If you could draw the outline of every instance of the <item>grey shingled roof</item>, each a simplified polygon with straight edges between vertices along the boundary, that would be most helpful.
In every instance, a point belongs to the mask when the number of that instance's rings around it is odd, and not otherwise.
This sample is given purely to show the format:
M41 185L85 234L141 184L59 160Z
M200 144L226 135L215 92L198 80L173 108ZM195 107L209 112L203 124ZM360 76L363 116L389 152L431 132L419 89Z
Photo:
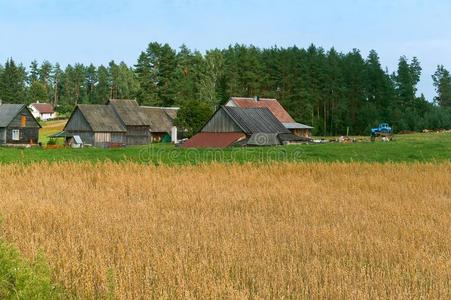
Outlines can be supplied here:
M22 104L4 104L0 105L0 127L7 127L11 122L23 108L26 105Z
M99 105L81 104L77 106L91 127L94 132L126 132L126 128L122 125L120 120L115 113L112 107L107 105Z
M116 112L119 116L119 117L126 126L150 126L151 123L141 109L138 104L136 100L110 99L108 105L113 107Z
M274 116L268 108L243 108L223 106L222 107L226 112L237 124L246 134L263 133L289 133L289 130L285 128L283 124Z
M151 132L165 132L170 133L173 125L173 122L176 116L177 112L177 108L150 107L142 106L141 109L151 124L150 129Z
M300 123L294 122L296 123L283 123L284 126L288 129L314 129L311 126Z

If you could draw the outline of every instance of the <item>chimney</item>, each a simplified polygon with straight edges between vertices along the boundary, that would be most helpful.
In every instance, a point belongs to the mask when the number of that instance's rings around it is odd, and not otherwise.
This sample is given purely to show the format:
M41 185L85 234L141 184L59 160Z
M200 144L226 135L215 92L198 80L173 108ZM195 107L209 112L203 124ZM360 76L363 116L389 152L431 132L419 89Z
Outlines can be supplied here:
M254 100L257 101L261 100L260 99L260 97L258 96L254 96Z

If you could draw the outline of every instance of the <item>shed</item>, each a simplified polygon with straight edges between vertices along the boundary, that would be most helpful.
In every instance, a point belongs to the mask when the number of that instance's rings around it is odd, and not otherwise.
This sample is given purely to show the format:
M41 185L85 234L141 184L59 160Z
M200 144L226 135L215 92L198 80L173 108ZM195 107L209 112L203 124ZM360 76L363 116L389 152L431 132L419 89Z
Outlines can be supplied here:
M300 139L289 132L267 107L254 108L244 108L225 106L221 106L213 115L199 132L189 140L182 145L182 147L207 148L222 148L234 145L243 146L265 146L280 145L286 142L293 142ZM284 136L284 141L279 138L282 135Z
M302 137L310 137L313 127L303 124L299 123L294 120L280 103L277 99L263 98L256 97L252 98L240 97L231 97L226 106L245 108L261 108L265 107L269 109L280 122L293 134Z
M126 145L126 135L127 131L125 127L121 122L114 110L112 106L104 105L97 105L79 104L72 113L64 129L66 136L72 136L79 135L84 144L87 144L100 147L109 147L117 145Z
M169 137L170 142L174 125L174 121L177 115L179 108L177 107L160 107L140 106L147 119L150 123L150 130L151 138L152 142L158 142L163 141Z
M122 99L112 99L108 101L108 106L111 107L126 130L126 145L142 145L150 143L150 127L151 123L144 113L142 109L138 104L136 100Z
M0 101L0 144L18 145L33 144L37 144L39 139L39 130L41 127L25 104L2 104Z

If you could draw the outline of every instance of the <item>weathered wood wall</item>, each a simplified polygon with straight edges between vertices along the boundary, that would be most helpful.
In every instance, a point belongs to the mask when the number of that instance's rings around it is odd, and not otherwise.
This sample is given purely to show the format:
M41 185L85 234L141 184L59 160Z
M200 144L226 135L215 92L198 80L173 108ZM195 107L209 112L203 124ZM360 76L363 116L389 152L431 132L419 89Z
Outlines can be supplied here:
M38 123L27 108L23 106L23 108L15 117L9 125L8 127L13 128L21 128L22 126L22 121L21 123L22 116L26 116L26 122L25 127L30 128L40 128L39 124Z
M0 144L4 144L6 141L6 128L0 128Z
M127 130L126 139L126 144L129 145L144 145L150 143L151 138L150 135L149 126L126 126Z
M6 128L6 143L9 144L36 144L38 143L39 135L39 128L29 128L25 127L21 128L13 128L10 127ZM13 130L19 130L19 140L13 140Z
M85 118L82 114L78 108L73 114L67 124L66 123L65 131L71 132L72 131L82 132L85 131L91 131L91 128Z
M39 139L39 124L32 115L28 109L24 106L22 110L17 114L8 126L8 127L0 129L0 143L15 144L27 144L31 143L33 144L37 144ZM13 130L19 130L19 140L13 140Z
M210 119L210 120L204 127L201 131L204 132L242 132L242 131L225 112L221 109Z

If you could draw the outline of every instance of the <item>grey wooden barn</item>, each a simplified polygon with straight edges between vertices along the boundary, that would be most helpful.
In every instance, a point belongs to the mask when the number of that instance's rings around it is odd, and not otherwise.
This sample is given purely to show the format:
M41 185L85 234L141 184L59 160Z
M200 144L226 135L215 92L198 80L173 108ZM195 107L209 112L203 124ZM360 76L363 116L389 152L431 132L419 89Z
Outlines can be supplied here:
M272 146L305 141L304 138L293 135L275 116L267 107L251 108L245 108L226 106L221 106L206 123L199 133L183 144L182 147L207 148L222 148L230 146Z
M108 105L94 105L80 104L75 109L71 115L64 129L64 132L67 137L79 135L84 143L99 147L104 147L125 145L127 140L127 130L118 117L112 106Z
M110 99L106 105L78 105L69 119L64 129L64 136L68 137L76 135L79 135L85 144L89 144L98 147L113 147L125 145L143 145L148 144L151 140L151 131L150 129L151 121L138 104L136 100Z
M37 144L39 139L39 133L40 125L30 112L26 105L22 104L0 104L0 144L20 145L31 144Z
M112 99L108 101L108 106L111 106L119 119L121 123L126 129L126 145L142 145L150 143L150 127L151 123L150 121L143 112L136 100Z

